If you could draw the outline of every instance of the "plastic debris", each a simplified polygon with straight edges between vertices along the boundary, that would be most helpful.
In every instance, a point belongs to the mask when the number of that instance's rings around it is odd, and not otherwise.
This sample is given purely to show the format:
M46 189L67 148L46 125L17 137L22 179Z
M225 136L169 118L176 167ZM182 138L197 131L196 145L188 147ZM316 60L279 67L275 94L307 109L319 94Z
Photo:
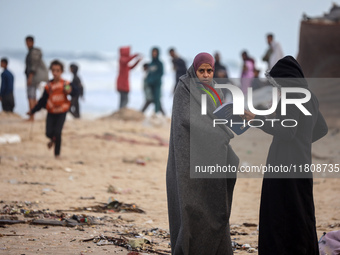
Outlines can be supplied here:
M113 212L130 212L141 213L145 213L145 211L141 209L135 204L129 204L121 202L115 199L110 198L112 202L106 203L100 203L100 205L97 205L85 207L71 207L72 211L88 211L104 213L108 211Z
M119 194L119 192L115 186L111 185L110 184L107 190L108 193Z
M86 197L81 196L80 199L83 200L93 200L96 198L94 196Z
M21 141L21 137L17 134L4 134L0 136L0 144L5 144L9 143L7 144L20 143Z

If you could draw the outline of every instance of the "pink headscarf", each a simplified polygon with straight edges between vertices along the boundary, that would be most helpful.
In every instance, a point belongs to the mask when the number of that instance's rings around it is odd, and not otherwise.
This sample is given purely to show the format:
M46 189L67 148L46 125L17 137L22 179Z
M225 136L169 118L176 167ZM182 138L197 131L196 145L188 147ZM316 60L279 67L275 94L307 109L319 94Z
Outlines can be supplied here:
M209 64L212 68L214 71L214 60L213 56L208 53L203 52L198 54L197 53L196 58L195 56L193 64L195 72L196 72L199 67L203 64Z

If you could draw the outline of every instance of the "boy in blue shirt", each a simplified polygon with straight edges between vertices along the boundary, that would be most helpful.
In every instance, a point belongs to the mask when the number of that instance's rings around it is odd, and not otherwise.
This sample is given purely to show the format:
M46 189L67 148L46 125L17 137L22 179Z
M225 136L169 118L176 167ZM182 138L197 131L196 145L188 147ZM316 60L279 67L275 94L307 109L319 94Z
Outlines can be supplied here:
M4 69L1 75L1 80L0 99L3 111L8 112L13 112L14 106L15 106L14 101L13 91L14 85L14 78L11 72L7 69L8 61L6 58L2 58L1 61L1 68L3 68Z

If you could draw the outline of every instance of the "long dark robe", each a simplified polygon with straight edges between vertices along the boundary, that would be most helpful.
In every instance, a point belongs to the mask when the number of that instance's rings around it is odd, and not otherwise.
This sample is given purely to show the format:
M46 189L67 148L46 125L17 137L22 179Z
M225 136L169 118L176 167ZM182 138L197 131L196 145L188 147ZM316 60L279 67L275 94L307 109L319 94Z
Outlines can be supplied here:
M197 83L197 78L192 65L185 75L180 78L174 96L168 161L166 178L172 254L207 254L212 255L216 254L227 255L232 254L229 226L229 221L233 191L236 179L236 175L223 176L228 178L205 178L209 175L202 175L203 178L191 178L190 173L194 168L194 164L201 165L213 164L238 166L239 160L229 144L229 140L234 136L225 125L213 128L212 123L213 116L212 111L216 108L213 102L208 96L207 109L207 115L201 115L201 108L200 104L203 85ZM222 97L222 92L218 88L217 93Z
M260 211L259 236L259 255L314 255L319 254L315 220L315 211L313 197L313 177L311 173L300 173L280 174L266 173L263 180L262 189ZM267 133L273 135L273 139L269 151L267 159L267 166L283 166L292 167L308 164L310 165L312 161L311 153L312 143L325 135L328 129L325 121L322 115L318 110L319 104L315 95L311 91L311 99L302 105L313 115L307 117L294 105L287 105L287 115L283 116L281 114L280 100L276 113L276 119L282 120L287 119L295 119L298 123L296 127L282 127L278 120L273 127L268 123L264 125L261 129ZM299 87L308 89L307 81L305 80L301 69L298 63L291 57L285 57L278 62L272 69L270 73L277 83L283 87ZM287 95L291 98L302 98L301 94L294 93ZM265 119L260 116L255 116L256 119ZM282 80L275 77L287 77Z

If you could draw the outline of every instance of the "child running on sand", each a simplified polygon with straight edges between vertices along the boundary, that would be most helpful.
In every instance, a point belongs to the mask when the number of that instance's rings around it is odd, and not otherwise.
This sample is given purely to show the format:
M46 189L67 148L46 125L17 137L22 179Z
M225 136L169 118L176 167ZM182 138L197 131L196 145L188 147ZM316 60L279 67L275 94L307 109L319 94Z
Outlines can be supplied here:
M46 108L48 112L46 120L46 135L50 140L48 143L48 148L52 148L54 145L54 153L56 158L59 158L61 145L61 139L62 129L66 118L66 114L69 110L70 106L70 102L66 96L71 93L71 87L69 83L61 78L64 68L62 63L57 60L53 60L50 66L50 70L52 71L53 79L49 81L45 87L43 95L33 109L26 114L31 116L42 108Z

